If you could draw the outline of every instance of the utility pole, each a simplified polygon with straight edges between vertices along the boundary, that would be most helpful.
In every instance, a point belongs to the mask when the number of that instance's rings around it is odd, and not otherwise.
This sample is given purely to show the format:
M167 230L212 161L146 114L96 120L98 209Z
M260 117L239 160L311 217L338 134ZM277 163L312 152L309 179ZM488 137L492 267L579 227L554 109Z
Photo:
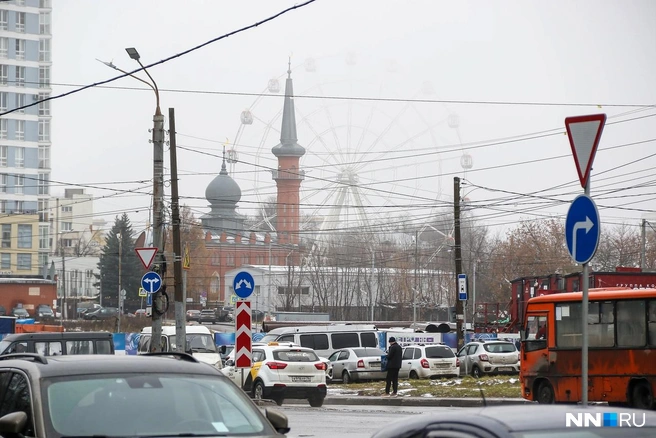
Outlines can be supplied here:
M170 150L171 184L172 231L173 239L174 265L174 296L176 332L176 348L178 352L186 352L186 342L185 305L182 284L182 256L180 222L180 215L178 185L177 162L176 137L174 108L169 108L169 128Z
M67 294L66 281L65 254L64 253L62 243L62 239L60 235L59 240L59 249L62 261L62 304L61 315L62 325L64 319L68 319L67 310L66 304L67 306L66 297Z
M458 299L458 275L462 273L461 235L460 212L460 177L454 177L454 242L455 246L454 250L455 256L455 290L456 324L458 349L464 345L463 320L464 316L463 309L463 302Z
M644 271L646 262L646 219L642 219L641 224L641 252L640 267L642 271Z
M120 332L121 320L121 314L123 310L122 287L122 234L118 232L117 236L118 240L118 293L117 297L118 301L117 305L118 309L117 326L117 332L121 333Z
M418 284L417 281L418 259L418 238L419 234L417 229L415 232L415 260L414 279L413 298L412 302L413 312L413 328L416 321L416 310L417 288Z

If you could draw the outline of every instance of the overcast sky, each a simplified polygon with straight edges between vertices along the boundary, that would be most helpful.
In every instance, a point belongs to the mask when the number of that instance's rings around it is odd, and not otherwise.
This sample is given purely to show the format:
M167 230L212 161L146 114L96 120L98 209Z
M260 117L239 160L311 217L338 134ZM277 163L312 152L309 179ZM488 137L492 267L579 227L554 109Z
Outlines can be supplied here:
M259 202L276 193L269 169L277 167L270 149L279 142L280 116L288 59L291 55L300 144L308 150L300 165L308 172L302 187L303 213L329 215L318 207L336 205L333 188L337 175L356 174L368 214L429 221L432 207L453 203L453 176L465 178L470 185L463 188L480 218L499 230L520 220L563 215L570 200L582 193L564 126L564 117L604 112L608 117L590 183L604 223L637 222L655 210L654 178L656 134L656 26L655 1L464 1L318 0L266 23L149 69L161 90L162 112L175 107L181 201L199 216L208 211L204 190L220 169L222 145L237 151L240 160L228 168L243 190L239 211L251 216ZM56 95L118 74L95 59L111 62L128 71L139 66L126 55L125 47L136 47L147 65L271 16L297 3L292 1L56 0L53 7L53 90ZM130 77L110 83L111 88L95 88L53 101L53 195L74 184L97 196L95 212L112 223L115 215L128 211L136 232L145 228L151 199L153 150L149 141L155 104L154 92ZM255 119L252 125L241 125L240 114L248 108ZM270 79L279 79L282 90L276 94L266 89ZM466 153L473 159L473 167L465 173L460 161Z

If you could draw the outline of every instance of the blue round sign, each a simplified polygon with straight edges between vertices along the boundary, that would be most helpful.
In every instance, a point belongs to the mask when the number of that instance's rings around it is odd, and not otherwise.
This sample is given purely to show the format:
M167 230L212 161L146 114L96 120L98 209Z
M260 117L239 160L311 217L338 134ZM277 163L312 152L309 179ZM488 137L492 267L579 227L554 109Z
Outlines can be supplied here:
M253 277L249 273L245 271L240 271L235 277L233 281L233 288L236 295L241 298L246 298L250 296L254 290L255 284Z
M162 280L159 274L153 271L149 271L142 276L141 282L141 286L147 293L151 294L157 292L161 288Z
M568 251L575 262L580 264L584 264L590 261L596 252L600 237L600 220L598 211L595 203L589 196L584 194L574 199L568 211L565 226L565 234Z

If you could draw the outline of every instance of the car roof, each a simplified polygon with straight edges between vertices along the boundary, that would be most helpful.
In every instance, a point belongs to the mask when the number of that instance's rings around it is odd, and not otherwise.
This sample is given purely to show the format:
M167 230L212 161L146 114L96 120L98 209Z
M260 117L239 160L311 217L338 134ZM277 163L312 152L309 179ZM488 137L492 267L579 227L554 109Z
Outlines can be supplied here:
M414 436L411 432L418 432L428 426L443 423L468 425L486 429L498 436L507 436L511 432L548 431L555 435L554 429L565 429L565 421L566 413L571 413L575 415L579 413L628 412L634 412L638 414L645 414L647 426L656 427L656 412L595 405L586 407L575 405L557 405L519 404L515 405L497 406L477 408L469 408L465 411L453 411L418 415L413 417L395 421L377 432L373 437L378 438L404 436Z
M9 334L2 339L8 341L37 340L80 340L97 339L113 339L113 334L109 332L38 332L36 333L19 333Z
M21 369L35 377L52 377L72 375L113 374L130 373L152 373L199 374L217 376L224 376L211 365L200 362L191 356L181 353L168 353L161 354L123 355L79 355L41 356L37 354L23 353L0 356L0 367Z

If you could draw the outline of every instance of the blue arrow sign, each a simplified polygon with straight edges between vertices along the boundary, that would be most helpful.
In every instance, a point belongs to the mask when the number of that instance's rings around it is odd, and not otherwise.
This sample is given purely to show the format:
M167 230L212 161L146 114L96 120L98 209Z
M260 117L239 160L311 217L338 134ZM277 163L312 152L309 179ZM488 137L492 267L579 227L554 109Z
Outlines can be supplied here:
M144 290L150 294L155 293L161 288L162 281L160 275L152 271L150 271L143 275L141 282L141 286Z
M468 297L467 288L467 275L465 274L458 274L458 296L460 301L467 301Z
M233 288L237 296L241 298L246 298L250 296L254 290L255 284L253 277L249 273L245 271L240 271L235 277L233 281Z
M594 201L587 195L583 194L574 199L568 211L565 226L565 236L568 250L573 260L577 263L584 264L590 261L594 255L597 249L600 237L600 222L598 210Z

